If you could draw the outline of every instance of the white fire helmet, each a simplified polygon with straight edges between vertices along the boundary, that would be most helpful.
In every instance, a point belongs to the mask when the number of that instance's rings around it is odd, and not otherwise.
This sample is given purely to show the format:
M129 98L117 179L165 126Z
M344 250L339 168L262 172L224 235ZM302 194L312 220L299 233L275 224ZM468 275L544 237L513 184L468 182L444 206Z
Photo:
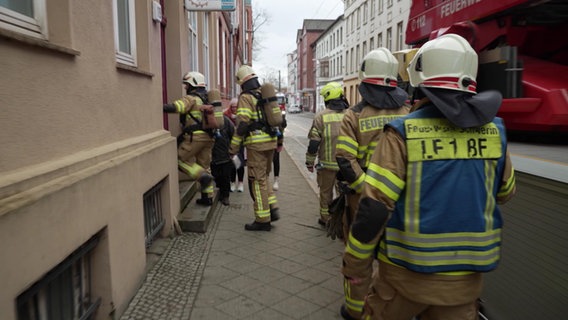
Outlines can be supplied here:
M375 85L378 85L390 87L397 87L398 65L398 61L387 48L382 47L371 51L364 58L359 71L359 79L363 82Z
M253 78L257 78L257 76L251 66L247 65L242 65L238 70L236 76L237 84L241 85L247 81Z
M411 85L415 87L421 85L425 87L440 88L475 93L477 84L476 79L478 64L478 56L467 40L460 36L455 34L447 34L437 38L426 42L418 51L410 63L407 68Z
M204 75L198 72L192 71L194 72L187 72L183 77L183 78L182 82L190 85L194 87L206 87L205 79Z

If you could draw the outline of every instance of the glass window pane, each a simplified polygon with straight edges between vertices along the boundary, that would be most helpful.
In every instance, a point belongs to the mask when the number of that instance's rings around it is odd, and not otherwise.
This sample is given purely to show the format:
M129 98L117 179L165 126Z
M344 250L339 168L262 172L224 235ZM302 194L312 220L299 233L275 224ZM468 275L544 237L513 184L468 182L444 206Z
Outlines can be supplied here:
M117 9L119 41L119 51L126 53L131 54L130 35L129 6L129 0L117 0Z
M27 16L32 17L34 16L33 7L33 0L0 0L0 6L5 7L9 9Z

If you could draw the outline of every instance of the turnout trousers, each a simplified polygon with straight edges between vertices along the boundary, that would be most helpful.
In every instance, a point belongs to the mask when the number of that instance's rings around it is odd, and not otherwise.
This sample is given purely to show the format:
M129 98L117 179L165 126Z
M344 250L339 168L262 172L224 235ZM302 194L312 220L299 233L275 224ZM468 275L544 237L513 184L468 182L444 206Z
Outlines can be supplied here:
M273 160L274 149L260 151L251 149L247 149L247 168L250 194L254 202L254 207L255 221L261 223L270 222L270 210L278 208L277 199L272 189L272 185L267 181L270 174Z
M178 166L180 170L188 175L192 179L197 180L205 173L210 174L210 166L213 143L213 140L209 141L204 141L196 140L190 141L190 137L186 136L178 148ZM212 198L214 189L213 184L213 180L212 180L206 185L201 185L201 194L207 194L208 198Z
M317 181L319 189L320 207L320 216L323 221L328 221L330 217L329 214L329 205L333 199L334 193L334 188L337 184L337 178L336 180L337 171L323 168L317 171ZM337 194L340 193L336 189Z
M478 305L477 301L482 289L482 275L478 273L461 276L451 276L431 274L420 274L380 261L378 273L374 277L372 287L365 303L363 320L412 320L416 315L421 320L478 320Z

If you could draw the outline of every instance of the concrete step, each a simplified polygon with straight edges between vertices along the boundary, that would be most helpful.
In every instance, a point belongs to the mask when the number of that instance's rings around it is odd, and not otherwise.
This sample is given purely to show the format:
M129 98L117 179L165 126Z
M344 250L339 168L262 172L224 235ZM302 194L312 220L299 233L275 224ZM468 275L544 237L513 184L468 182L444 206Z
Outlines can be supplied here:
M182 231L186 232L190 232L205 233L207 230L210 221L214 211L218 203L218 197L216 192L213 198L213 206L204 206L197 204L194 200L201 196L197 193L199 195L194 197L187 205L178 216L177 219Z
M180 212L177 217L178 222L183 232L195 232L202 233L206 232L212 214L218 201L217 193L214 194L212 206L204 206L196 204L195 200L202 196L201 195L198 182L190 179L184 174L180 172L179 180L180 200Z

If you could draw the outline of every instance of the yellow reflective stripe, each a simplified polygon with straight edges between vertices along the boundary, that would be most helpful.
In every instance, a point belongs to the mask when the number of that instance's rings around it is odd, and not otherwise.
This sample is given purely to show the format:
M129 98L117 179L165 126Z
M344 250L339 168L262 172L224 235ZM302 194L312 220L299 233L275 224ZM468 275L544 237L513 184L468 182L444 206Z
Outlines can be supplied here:
M500 197L504 197L510 194L512 191L514 187L516 182L515 179L515 174L514 169L512 169L512 173L511 175L504 185L502 185L498 192L497 196Z
M275 141L278 139L275 137L273 137L267 134L265 135L259 135L251 136L247 136L245 140L245 145L247 145L253 143L276 142Z
M352 310L356 312L362 312L364 304L364 300L358 300L351 298L351 285L348 279L344 277L344 292L345 304L347 308Z
M184 104L183 100L177 100L173 103L176 108L177 113L185 113L185 102Z
M307 153L306 156L306 164L314 165L312 164L314 164L316 159L316 155L312 155Z
M431 267L442 265L471 265L484 266L498 262L500 255L500 247L496 247L489 250L483 251L466 250L464 249L458 250L431 252L425 252L412 250L387 243L386 245L389 258L402 260L412 264Z
M316 129L318 128L312 127L312 129L311 129L309 134L309 138L312 138L312 140L314 140L313 138L315 137L321 138L320 137L320 135L318 130Z
M354 140L346 136L339 136L337 141L337 145L336 147L337 149L341 149L354 156L357 156L358 143Z
M494 217L493 215L496 204L496 201L493 195L493 190L495 182L495 173L497 165L497 160L484 160L485 182L485 190L487 195L485 207L484 211L484 215L486 223L485 227L488 231L493 229L494 223Z
M328 208L320 208L320 214L323 215L329 215L329 211Z
M394 228L386 228L386 239L389 241L393 241L417 248L426 248L430 249L434 248L453 247L459 246L462 247L485 247L497 244L501 241L501 229L497 229L480 232L462 232L448 233L428 234L414 233L402 231Z
M247 118L251 118L253 115L253 113L251 109L247 108L238 108L237 111L237 116L243 116Z
M327 161L321 160L320 162L322 163L324 168L334 170L339 169L337 162L333 161Z
M331 145L332 140L330 135L331 131L331 125L327 124L325 125L324 134L324 139L325 143L324 148L324 158L327 159L333 159L332 156L332 143Z
M380 249L378 253L377 254L377 259L387 264L400 267L394 263L389 259L385 253L386 251L385 247L385 242L381 240L380 245ZM453 276L457 276L473 274L475 272L467 271L455 271L451 272L438 272L433 274L437 274L444 275Z
M242 137L234 135L231 140L231 144L238 145L240 146L242 142Z
M203 171L203 168L195 163L191 165L188 164L180 160L178 160L178 166L184 173L188 174L191 178L196 178L201 171Z
M410 232L418 232L420 225L420 217L419 213L420 207L421 178L422 172L422 162L412 162L408 163L405 207L405 227Z
M210 194L214 192L214 190L213 186L209 186L203 189L202 190L203 194L204 193Z
M394 174L388 170L381 167L371 162L366 172L365 182L377 189L384 194L394 201L397 201L406 183Z
M358 159L362 159L367 155L368 149L368 145L360 145L358 148L357 153L357 157Z
M363 188L366 175L365 173L362 173L354 182L349 185L349 187L359 193L361 192Z
M272 205L277 203L277 199L275 195L271 196L269 196L268 201L268 203Z
M370 258L374 250L375 245L371 244L366 244L362 243L355 238L353 236L351 233L349 233L348 240L346 245L345 252L350 254L360 259L365 259Z
M198 120L202 120L200 119L202 118L201 111L191 111L190 113L192 116Z

